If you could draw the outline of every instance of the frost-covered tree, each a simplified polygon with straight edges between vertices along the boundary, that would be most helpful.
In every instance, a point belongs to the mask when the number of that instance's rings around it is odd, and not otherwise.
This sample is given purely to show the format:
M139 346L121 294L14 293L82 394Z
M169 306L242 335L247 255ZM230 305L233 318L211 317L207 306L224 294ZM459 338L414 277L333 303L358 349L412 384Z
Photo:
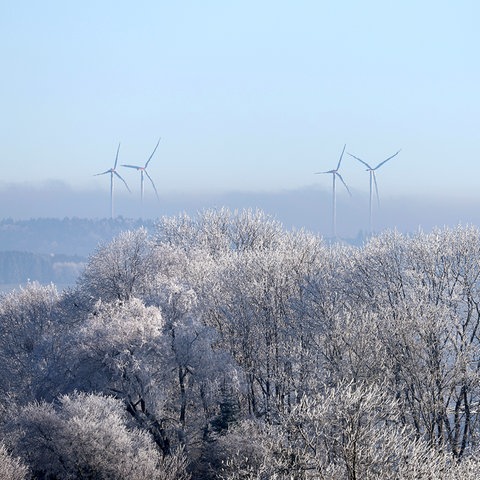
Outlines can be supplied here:
M433 478L474 479L480 464L474 454L461 463L456 462L452 455L432 449L424 440L415 438L413 430L401 425L399 403L391 397L384 385L372 385L347 383L343 382L335 388L330 388L312 397L305 396L288 415L276 424L270 425L251 420L241 423L218 441L216 466L217 478L228 480L293 479L356 480L361 479L390 480L428 480Z
M146 307L138 298L123 302L118 301L111 303L97 302L94 310L80 327L72 332L68 338L68 350L65 362L65 392L80 389L84 391L94 391L115 396L125 402L127 409L138 425L150 431L158 444L166 454L170 454L170 442L162 419L164 415L164 405L167 400L166 366L168 362L168 347L163 333L164 321L159 308L152 306Z
M151 437L145 432L130 426L124 404L114 398L92 394L76 393L68 396L61 396L55 404L43 403L34 403L23 407L7 426L11 448L31 469L36 478L140 480L161 479L181 480L189 478L185 470L185 462L180 452L175 458L163 459Z
M359 255L354 278L362 278L362 289L357 289L355 300L357 310L361 303L376 313L377 340L385 351L379 356L384 374L391 379L391 388L404 405L403 421L411 425L432 445L450 450L455 456L462 456L468 447L477 444L479 421L476 407L480 399L480 347L478 329L480 323L478 290L480 270L479 255L480 249L479 232L468 227L416 235L412 239L389 233L372 240Z
M212 344L215 340L215 332L201 323L195 316L195 294L172 287L169 292L164 285L165 298L156 298L160 306L145 306L139 298L121 302L106 303L99 301L84 323L71 333L68 340L68 350L65 362L65 391L77 390L102 392L123 400L136 425L149 431L165 455L169 455L177 449L197 445L208 429L210 420L217 415L218 405L217 389L228 374L234 371L228 353L213 351Z
M119 300L123 301L135 297L141 297L148 292L152 276L155 270L152 253L152 244L145 229L141 228L134 231L126 231L107 244L101 245L90 258L86 267L79 281L80 287L87 296L94 301L98 299L105 301Z
M229 353L218 348L218 333L202 321L202 312L197 294L185 281L185 277L181 274L177 282L165 277L157 284L158 292L155 300L165 320L164 333L164 347L161 354L164 371L162 383L166 398L164 414L169 420L169 425L175 426L177 441L187 449L191 459L197 463L202 462L203 442L209 437L211 430L216 428L222 407L231 393L239 389L238 369ZM196 267L190 264L186 268L190 275Z
M3 480L26 480L29 476L29 471L27 467L17 458L12 456L6 449L5 445L1 444L0 447L0 478Z
M7 295L0 299L0 402L16 400L21 403L26 403L37 398L43 382L51 375L55 374L53 365L58 351L52 338L63 329L61 325L62 318L59 306L60 296L53 285L42 286L35 282L28 284L24 287Z
M289 408L300 386L301 350L304 346L303 324L298 306L301 295L300 287L307 272L313 269L321 247L315 239L308 235L299 233L278 238L274 248L261 247L229 252L216 262L206 279L200 300L204 312L203 319L220 333L222 347L230 352L244 371L247 384L246 401L250 413L268 418L285 408Z
M283 237L284 232L281 224L260 210L247 210L230 212L227 208L216 210L206 210L194 217L185 214L174 217L165 217L160 220L157 226L157 242L178 247L187 252L191 250L204 250L213 256L220 256L231 251L242 251L273 248L279 239Z

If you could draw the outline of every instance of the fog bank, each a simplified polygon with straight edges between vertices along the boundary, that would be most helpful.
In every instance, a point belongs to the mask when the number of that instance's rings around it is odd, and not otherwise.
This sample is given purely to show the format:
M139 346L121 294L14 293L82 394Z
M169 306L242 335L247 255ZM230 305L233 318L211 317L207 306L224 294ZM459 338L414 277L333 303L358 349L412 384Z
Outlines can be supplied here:
M264 192L240 191L205 193L190 192L161 195L159 200L151 196L146 196L142 207L139 195L120 192L116 193L114 203L115 215L130 218L153 219L185 212L193 214L202 209L227 207L231 209L260 208L284 224L286 228L303 228L327 237L331 236L332 200L330 191L312 185L299 189ZM109 191L89 190L76 190L61 182L50 182L41 185L17 184L0 185L0 218L24 219L39 218L108 218L110 214L110 195ZM480 199L443 198L430 196L394 197L383 196L380 207L375 203L373 213L374 232L394 228L406 233L422 229L428 231L434 227L453 226L460 224L480 225ZM337 232L340 237L353 238L368 230L368 194L354 191L351 198L341 192L337 199Z

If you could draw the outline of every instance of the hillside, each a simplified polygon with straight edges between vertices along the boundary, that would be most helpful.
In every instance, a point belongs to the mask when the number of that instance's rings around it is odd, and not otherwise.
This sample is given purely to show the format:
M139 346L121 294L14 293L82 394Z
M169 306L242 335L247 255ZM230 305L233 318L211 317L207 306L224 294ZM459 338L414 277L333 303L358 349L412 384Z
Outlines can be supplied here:
M69 218L60 219L44 218L26 220L0 219L0 284L16 285L25 283L30 280L42 283L48 283L52 282L60 285L73 284L88 258L99 245L109 242L120 233L124 231L137 229L142 225L148 230L153 230L154 222L121 218L112 219L91 219Z

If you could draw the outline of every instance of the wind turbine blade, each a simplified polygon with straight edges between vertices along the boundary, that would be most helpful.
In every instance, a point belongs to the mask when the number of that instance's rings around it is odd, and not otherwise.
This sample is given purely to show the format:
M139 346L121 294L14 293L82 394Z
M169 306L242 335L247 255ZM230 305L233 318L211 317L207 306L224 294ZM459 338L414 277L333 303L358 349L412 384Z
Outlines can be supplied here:
M109 173L111 173L111 170L107 170L107 171L101 173L95 174L93 175L96 176L103 175Z
M350 196L352 196L352 195L347 185L341 175L337 172L334 174L337 175L345 187Z
M336 170L337 170L337 172L340 167L341 162L346 148L346 143L344 146L340 157L338 163Z
M147 167L152 158L155 153L155 152L158 147L159 143L161 139L160 137L152 153L146 163L144 168L148 168Z
M114 171L113 173L124 183L128 191L131 193L131 191L126 182L118 173Z
M157 190L152 178L150 176L146 170L144 170L145 175L147 176L151 183L153 187L156 194L158 200L160 200L159 197Z
M400 153L401 150L400 150L396 152L396 153L385 160L383 161L374 168L374 170L378 169L379 168L384 164L393 158Z
M315 174L324 174L331 173L335 173L335 171L331 170L329 171L315 172Z
M119 152L120 146L120 142L117 149L116 156L114 166L114 171L117 165Z
M372 169L372 172L374 183L376 193L377 201L378 206L380 206L379 195L378 190L378 186L377 184L375 172Z
M372 167L367 163L361 159L352 154L348 152L347 152L350 156L356 159L366 166L368 169L372 169Z
M122 164L121 166L123 167L132 168L139 170L143 168L144 167L133 165Z

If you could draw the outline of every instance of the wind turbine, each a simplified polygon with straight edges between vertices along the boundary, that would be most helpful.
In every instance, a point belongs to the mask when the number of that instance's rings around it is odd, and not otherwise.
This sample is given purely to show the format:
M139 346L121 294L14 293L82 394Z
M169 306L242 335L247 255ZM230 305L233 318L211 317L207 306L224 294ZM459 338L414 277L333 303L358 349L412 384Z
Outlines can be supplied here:
M351 197L351 193L347 185L338 171L339 170L344 153L345 151L346 145L345 143L336 168L328 171L316 172L316 174L332 174L333 191L332 208L332 232L333 238L336 238L336 182L337 176L345 187Z
M379 169L380 167L400 153L401 149L393 155L389 157L381 162L375 167L371 167L368 163L361 159L347 152L350 156L356 159L368 168L365 170L368 171L370 176L369 189L369 229L370 235L372 232L372 207L373 187L374 184L375 188L378 206L380 204L378 191L378 187L376 179L375 171Z
M150 181L156 194L158 201L159 199L157 190L152 178L150 176L147 171L147 168L150 162L158 147L160 140L160 137L152 153L143 167L143 166L122 164L123 167L131 168L135 169L141 173L141 198L142 210L143 208L144 186L144 173Z
M110 189L111 211L111 218L115 217L114 216L114 176L118 177L125 185L128 191L131 192L125 180L120 176L116 170L117 165L120 146L120 143L119 143L116 154L115 162L113 167L106 171L95 175L94 176L102 175L110 173Z

